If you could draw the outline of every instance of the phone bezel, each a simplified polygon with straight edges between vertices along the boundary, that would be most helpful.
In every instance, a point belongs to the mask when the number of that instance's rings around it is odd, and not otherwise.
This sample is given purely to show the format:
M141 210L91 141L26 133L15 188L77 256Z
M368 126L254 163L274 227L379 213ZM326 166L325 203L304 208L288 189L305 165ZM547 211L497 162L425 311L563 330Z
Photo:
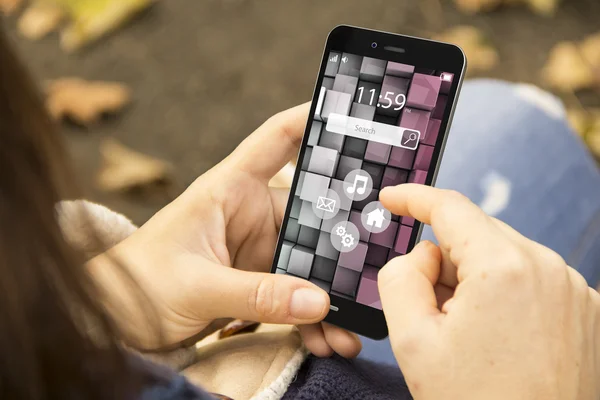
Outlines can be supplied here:
M429 170L426 181L427 185L434 185L443 152L466 68L466 59L463 52L458 46L442 42L344 25L334 27L328 36L321 60L321 64L315 86L309 116L314 115L330 51L344 52L408 64L453 73L454 79L448 97L448 102L441 125L432 160L434 167ZM329 312L325 321L367 337L378 340L383 339L389 335L384 316L382 311L335 295L330 294L332 308L337 310ZM292 207L293 197L290 195L282 223L272 266L271 273L275 273L283 242L283 237ZM415 224L408 248L412 249L421 235L423 224L415 220ZM297 165L304 155L313 118L309 118L305 130ZM290 193L295 193L300 173L300 168L296 168ZM384 50L389 46L404 50L401 52ZM375 49L370 44L374 42L379 43Z

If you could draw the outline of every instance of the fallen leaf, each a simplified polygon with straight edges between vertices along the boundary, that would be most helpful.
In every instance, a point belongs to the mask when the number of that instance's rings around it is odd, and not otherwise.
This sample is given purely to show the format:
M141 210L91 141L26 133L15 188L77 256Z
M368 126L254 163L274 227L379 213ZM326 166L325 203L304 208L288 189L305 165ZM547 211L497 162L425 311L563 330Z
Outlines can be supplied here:
M596 74L599 81L598 75L600 72L600 32L593 35L586 37L580 44L580 50L584 58L589 65L594 69Z
M5 15L10 15L16 11L20 6L23 0L0 0L0 12Z
M525 1L533 11L540 15L546 16L550 16L554 15L558 7L560 0L525 0Z
M446 42L452 43L460 46L465 53L469 63L469 71L485 71L494 67L498 62L498 54L494 47L488 44L485 37L481 31L474 27L470 26L458 26L436 36L435 39Z
M521 5L525 4L533 11L538 14L546 16L554 15L555 11L556 11L561 0L454 0L455 3L458 9L463 12L469 14L475 14L475 13L491 11L501 6Z
M24 11L18 22L18 28L22 35L28 39L35 40L42 38L59 26L64 16L64 12L62 8L51 2L45 1L36 1Z
M50 82L47 87L47 107L51 115L58 120L68 118L79 124L86 126L96 121L104 114L117 112L130 102L131 96L130 90L123 84L118 83L95 81L88 81L78 78L62 78Z
M577 44L573 42L565 41L557 44L551 51L547 62L542 71L542 78L547 84L556 89L566 92L574 91L591 87L595 84L597 79L591 66L586 60Z
M132 150L112 138L102 141L100 148L103 164L97 177L97 184L100 189L106 191L124 191L132 189L170 181L173 168L171 164L163 160L160 160Z
M473 14L481 12L489 11L494 9L503 3L503 0L454 0L455 3L458 9L463 12L469 14Z
M72 23L61 32L61 47L67 51L74 51L112 31L131 19L132 17L153 4L153 0L54 0L59 4L63 6L71 18Z

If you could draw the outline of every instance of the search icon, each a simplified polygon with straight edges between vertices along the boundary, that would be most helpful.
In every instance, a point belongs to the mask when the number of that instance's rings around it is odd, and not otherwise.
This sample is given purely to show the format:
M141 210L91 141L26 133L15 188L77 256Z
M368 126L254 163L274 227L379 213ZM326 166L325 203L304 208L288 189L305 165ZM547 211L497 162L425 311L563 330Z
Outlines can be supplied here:
M417 140L417 136L416 133L412 132L413 133L410 133L408 137L404 143L404 145L406 145L410 142L415 141Z
M403 131L402 138L400 145L402 147L411 150L416 150L419 140L420 136L420 132L415 130L414 130L407 129Z

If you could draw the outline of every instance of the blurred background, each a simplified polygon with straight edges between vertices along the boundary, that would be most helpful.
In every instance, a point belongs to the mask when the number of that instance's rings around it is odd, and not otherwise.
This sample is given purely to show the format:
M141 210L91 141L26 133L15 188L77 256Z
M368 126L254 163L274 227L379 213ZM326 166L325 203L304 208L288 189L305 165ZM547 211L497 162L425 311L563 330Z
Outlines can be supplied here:
M600 151L600 0L249 0L155 1L141 0L64 0L46 1L0 0L5 27L45 92L48 108L61 125L87 198L113 208L141 224L200 175L229 154L237 144L273 113L310 100L327 32L340 23L418 36L439 38L462 45L469 59L469 78L488 77L531 83L552 91L565 101L574 129L597 156Z

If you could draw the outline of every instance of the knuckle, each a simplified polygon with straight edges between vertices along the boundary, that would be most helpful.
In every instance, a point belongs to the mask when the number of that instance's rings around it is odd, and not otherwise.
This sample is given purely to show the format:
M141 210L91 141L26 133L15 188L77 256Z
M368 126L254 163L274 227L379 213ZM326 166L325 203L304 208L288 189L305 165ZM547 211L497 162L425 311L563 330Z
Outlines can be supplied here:
M501 267L497 268L498 272L498 275L508 281L515 282L523 280L526 276L528 272L532 267L533 263L529 256L525 252L518 248L514 247L509 247L503 251Z
M561 271L567 266L566 262L559 254L552 250L546 247L540 245L538 250L536 252L540 260L541 267L548 268L557 269Z
M589 293L589 287L587 282L583 276L577 271L571 267L567 267L566 269L572 289L578 294L587 296Z
M275 297L275 281L269 277L261 280L254 290L250 292L249 303L250 312L257 314L259 316L268 318L278 313L278 304Z

